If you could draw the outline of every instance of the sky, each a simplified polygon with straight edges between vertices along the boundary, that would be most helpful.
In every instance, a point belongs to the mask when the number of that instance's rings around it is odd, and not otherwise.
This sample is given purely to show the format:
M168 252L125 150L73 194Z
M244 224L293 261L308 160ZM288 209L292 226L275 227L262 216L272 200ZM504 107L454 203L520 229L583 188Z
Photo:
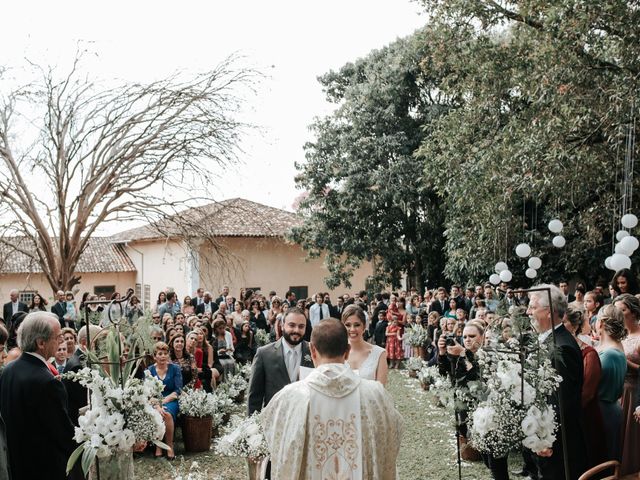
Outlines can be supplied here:
M308 127L316 117L328 114L332 107L326 102L317 77L411 33L427 21L418 2L403 0L242 1L128 1L92 2L71 0L62 2L38 1L7 2L3 7L4 26L0 31L0 65L12 67L25 64L25 57L36 63L63 66L72 60L79 42L93 53L84 68L90 76L101 80L152 81L177 72L194 73L210 69L231 54L240 55L242 64L256 69L265 75L253 97L249 98L243 118L261 128L250 131L242 140L241 163L222 172L211 194L218 200L239 197L290 210L294 200L301 192L294 187L295 163L304 160L304 143L312 139Z

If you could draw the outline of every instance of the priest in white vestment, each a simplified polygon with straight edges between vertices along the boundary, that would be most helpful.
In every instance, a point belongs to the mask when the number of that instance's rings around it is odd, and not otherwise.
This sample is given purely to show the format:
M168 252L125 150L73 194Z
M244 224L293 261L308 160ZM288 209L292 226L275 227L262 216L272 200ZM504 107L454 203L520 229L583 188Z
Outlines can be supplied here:
M311 338L311 354L315 368L304 380L288 385L276 394L263 412L262 419L271 459L271 478L275 480L350 480L371 479L384 480L397 479L396 462L401 440L402 418L381 383L361 378L345 364L349 351L347 330L339 320L328 319L320 322L313 330Z

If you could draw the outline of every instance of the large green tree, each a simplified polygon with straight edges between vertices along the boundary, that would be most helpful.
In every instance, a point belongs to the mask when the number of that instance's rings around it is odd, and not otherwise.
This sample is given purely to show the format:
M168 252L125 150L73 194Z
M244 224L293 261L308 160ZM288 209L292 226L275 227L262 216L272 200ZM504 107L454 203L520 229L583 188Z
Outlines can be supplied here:
M609 276L601 262L611 253L612 235L620 224L620 182L628 135L640 103L638 81L640 70L640 12L636 2L617 0L504 1L480 0L423 0L430 17L429 35L432 43L423 64L427 76L435 70L442 75L441 90L454 101L454 106L428 126L434 133L424 138L419 154L425 165L425 186L436 189L446 207L446 275L452 279L486 278L497 258L509 260L515 273L523 274L525 262L514 259L513 247L526 239L543 259L542 278L555 279L562 275L577 274L588 280ZM567 245L563 250L552 248L546 223L555 216L564 221Z
M326 251L326 263L330 272L326 285L334 287L342 283L348 286L354 269L365 261L373 262L375 272L371 285L398 284L404 275L408 276L409 283L420 288L428 280L434 284L440 281L444 265L443 250L443 213L439 199L424 180L423 164L414 157L415 150L430 133L430 124L448 108L449 100L438 88L439 74L421 67L421 63L428 54L429 43L426 31L418 31L414 35L391 44L320 78L328 101L335 105L334 113L318 119L311 127L316 139L306 145L306 161L298 165L297 185L307 191L299 210L305 219L303 225L294 231L292 237L314 256Z

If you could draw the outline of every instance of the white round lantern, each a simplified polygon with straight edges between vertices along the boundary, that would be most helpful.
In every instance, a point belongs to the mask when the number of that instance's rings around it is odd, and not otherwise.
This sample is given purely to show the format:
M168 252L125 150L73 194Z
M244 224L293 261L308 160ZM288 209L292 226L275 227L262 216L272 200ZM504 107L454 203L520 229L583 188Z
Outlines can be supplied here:
M506 282L510 282L512 278L512 273L508 270L504 270L500 273L499 277L501 281Z
M628 232L624 230L621 230L616 233L616 239L617 241L621 241L624 237L626 237L630 235L629 232Z
M621 219L621 224L626 228L633 228L637 226L638 222L638 218L633 214L625 214Z
M606 268L612 270L613 270L612 266L611 265L611 261L612 257L610 256L606 258L604 262Z
M528 268L525 272L526 277L530 278L531 279L535 278L537 276L537 272L536 269L532 268Z
M495 272L498 274L504 270L507 270L508 268L507 264L505 262L499 261L501 262L497 262L495 266Z
M625 245L621 242L615 245L614 249L615 253L620 254L627 256L630 256L633 252L633 251L625 247Z
M490 275L489 279L490 283L494 285L498 285L500 282L500 277L498 274L494 273L495 274Z
M562 231L563 227L563 223L559 220L558 219L554 219L549 222L548 227L550 231L554 233L558 233Z
M536 256L532 257L528 260L528 266L533 269L538 269L541 267L542 263L540 258Z
M552 240L552 244L557 248L562 248L565 246L566 242L565 238L561 235L556 235Z
M638 240L635 236L630 236L630 235L625 237L620 241L620 245L622 245L623 246L625 250L629 251L631 255L640 245L640 243Z
M611 263L611 269L615 271L631 267L631 261L629 257L622 254L616 253L611 256L610 265Z
M517 245L515 251L518 256L522 258L524 258L528 257L531 253L531 248L528 244L524 243L522 243Z

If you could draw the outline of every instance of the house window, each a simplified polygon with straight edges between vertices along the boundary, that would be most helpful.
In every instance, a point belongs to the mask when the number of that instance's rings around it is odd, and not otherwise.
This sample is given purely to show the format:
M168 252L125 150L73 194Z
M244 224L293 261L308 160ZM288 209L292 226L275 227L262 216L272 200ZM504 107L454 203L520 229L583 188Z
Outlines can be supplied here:
M25 304L29 306L32 302L33 298L37 292L35 291L23 291L19 292L19 302L25 303Z
M151 296L150 289L150 285L145 283L144 288L144 307L145 311L149 310L150 308L150 300Z
M109 285L107 286L95 286L94 289L94 294L99 295L97 296L103 295L108 299L110 299L111 295L116 292L115 287L115 285Z
M138 299L139 300L141 299L142 287L142 285L138 283L136 283L135 286L134 294Z
M289 290L295 294L297 300L304 299L308 298L308 286L291 286L290 285Z

